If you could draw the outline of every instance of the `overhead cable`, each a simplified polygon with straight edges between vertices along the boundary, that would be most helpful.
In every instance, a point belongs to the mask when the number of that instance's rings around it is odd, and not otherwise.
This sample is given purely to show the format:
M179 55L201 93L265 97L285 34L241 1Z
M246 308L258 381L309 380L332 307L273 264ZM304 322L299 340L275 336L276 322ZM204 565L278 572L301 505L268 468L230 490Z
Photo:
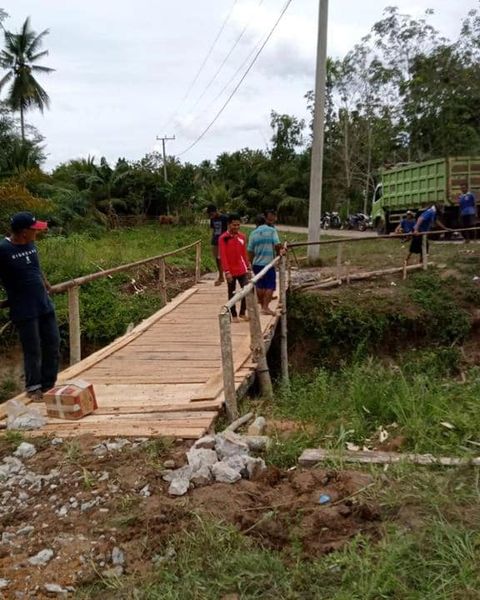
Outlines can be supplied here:
M202 139L215 123L228 105L238 90L250 71L273 34L285 13L292 1L293 0L287 0L279 16L259 49L256 53L245 72L227 99L208 126L203 131L185 150L177 154L177 156L181 156L191 150Z

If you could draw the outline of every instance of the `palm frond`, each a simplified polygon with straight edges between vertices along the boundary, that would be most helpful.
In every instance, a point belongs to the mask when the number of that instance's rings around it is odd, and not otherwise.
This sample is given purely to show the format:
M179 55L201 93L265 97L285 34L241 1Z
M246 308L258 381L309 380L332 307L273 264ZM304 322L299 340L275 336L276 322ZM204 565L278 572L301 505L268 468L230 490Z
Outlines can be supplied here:
M49 29L46 29L38 35L32 40L30 42L28 47L28 51L27 53L30 61L32 60L32 56L40 47L42 43L45 36L49 34Z
M32 65L31 68L32 71L47 73L50 73L56 71L54 70L56 69L38 65Z

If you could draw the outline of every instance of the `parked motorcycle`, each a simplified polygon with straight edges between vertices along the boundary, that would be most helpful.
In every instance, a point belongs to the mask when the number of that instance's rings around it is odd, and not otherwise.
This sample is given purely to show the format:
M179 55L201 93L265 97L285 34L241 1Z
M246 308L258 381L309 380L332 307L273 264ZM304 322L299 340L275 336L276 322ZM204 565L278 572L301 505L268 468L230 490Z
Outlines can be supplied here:
M331 215L329 212L325 212L321 219L321 228L325 230L327 230L330 228L331 222Z
M333 229L341 229L342 225L341 219L339 213L334 211L335 212L331 212L330 217L330 227Z
M363 213L356 213L347 217L345 224L345 228L352 230L365 231L370 228L372 228L371 218L367 215Z

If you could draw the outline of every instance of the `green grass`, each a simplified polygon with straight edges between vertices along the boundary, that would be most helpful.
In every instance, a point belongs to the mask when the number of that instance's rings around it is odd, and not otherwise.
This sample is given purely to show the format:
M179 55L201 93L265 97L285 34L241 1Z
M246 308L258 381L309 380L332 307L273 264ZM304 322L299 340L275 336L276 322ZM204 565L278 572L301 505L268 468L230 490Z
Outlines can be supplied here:
M357 362L335 371L320 369L308 376L294 376L289 388L279 389L272 412L276 418L297 419L310 425L306 433L300 433L281 446L273 446L271 461L284 466L290 464L301 449L311 444L334 448L345 448L346 442L369 446L378 442L378 428L386 428L391 439L400 436L405 438L403 448L411 451L441 455L461 455L478 452L478 448L469 442L480 442L480 416L477 400L480 394L480 371L472 370L465 385L445 377L458 367L458 357L453 349L409 353L401 365L387 366L379 360L373 359ZM450 428L442 423L452 424Z

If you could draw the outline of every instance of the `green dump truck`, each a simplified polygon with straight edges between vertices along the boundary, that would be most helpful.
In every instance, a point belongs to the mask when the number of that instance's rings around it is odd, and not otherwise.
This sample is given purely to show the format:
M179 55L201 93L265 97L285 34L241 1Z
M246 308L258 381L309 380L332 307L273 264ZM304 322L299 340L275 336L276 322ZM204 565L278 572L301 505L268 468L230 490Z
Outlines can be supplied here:
M380 178L375 190L372 205L372 222L379 233L390 233L396 228L406 210L418 211L426 208L434 202L440 203L443 207L442 222L449 227L458 227L458 200L461 182L466 181L470 189L476 196L480 205L480 156L474 157L454 157L430 160L420 163L404 163L389 169L385 169L380 172Z

